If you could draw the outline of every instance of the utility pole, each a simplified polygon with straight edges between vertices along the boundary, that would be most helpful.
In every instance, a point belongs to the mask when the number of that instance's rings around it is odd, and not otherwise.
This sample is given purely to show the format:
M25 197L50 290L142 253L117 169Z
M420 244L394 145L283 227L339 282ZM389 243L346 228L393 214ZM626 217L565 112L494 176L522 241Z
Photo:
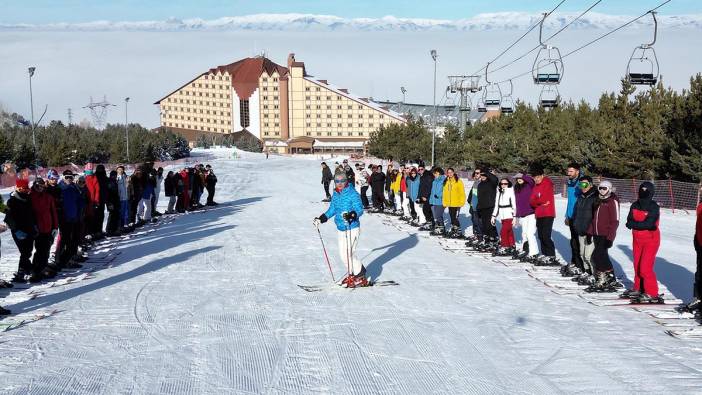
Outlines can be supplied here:
M437 59L438 55L436 49L431 49L430 54L434 62L434 77L433 100L433 108L434 112L432 124L432 144L431 163L432 168L435 162L435 144L437 121L436 93L437 63Z
M404 104L405 102L405 96L407 91L406 90L404 86L400 88L402 89L401 90L403 97L402 103Z
M128 103L130 99L131 98L127 97L124 99L125 103L125 126L126 142L126 146L127 162L130 162L129 147L129 143L128 122Z
M29 67L28 69L29 77L30 99L31 122L32 130L32 136L35 162L37 162L37 151L35 133L35 123L34 118L33 101L32 78L36 70L36 67Z

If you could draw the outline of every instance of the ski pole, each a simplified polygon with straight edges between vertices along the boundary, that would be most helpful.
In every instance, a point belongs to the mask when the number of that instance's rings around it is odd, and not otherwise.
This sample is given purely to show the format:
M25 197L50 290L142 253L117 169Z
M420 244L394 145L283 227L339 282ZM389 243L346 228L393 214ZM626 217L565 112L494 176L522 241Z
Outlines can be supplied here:
M318 226L316 226L320 240L323 250L325 259L331 274L333 281L334 282L335 282L335 278L330 263L326 249L323 240L321 233Z
M350 255L351 257L350 248L351 248L350 243L351 236L350 235L350 226L347 220L346 225L346 232L345 230L346 238L346 246L347 266L347 270L349 275L351 276L353 275Z

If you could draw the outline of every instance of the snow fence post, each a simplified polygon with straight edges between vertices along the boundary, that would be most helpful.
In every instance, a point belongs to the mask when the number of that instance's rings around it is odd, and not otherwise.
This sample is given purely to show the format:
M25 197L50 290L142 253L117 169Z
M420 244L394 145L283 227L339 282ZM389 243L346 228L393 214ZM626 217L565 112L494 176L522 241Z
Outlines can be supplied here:
M672 212L674 215L675 211L675 203L673 194L672 181L671 177L669 175L668 179L669 183L669 192L671 203Z

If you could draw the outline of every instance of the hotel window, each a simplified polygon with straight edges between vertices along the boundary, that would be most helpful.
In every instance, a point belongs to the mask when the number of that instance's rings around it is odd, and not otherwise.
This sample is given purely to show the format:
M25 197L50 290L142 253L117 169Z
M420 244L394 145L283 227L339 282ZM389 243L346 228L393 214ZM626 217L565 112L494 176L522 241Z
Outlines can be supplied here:
M347 134L348 136L352 136L354 134L352 132L348 132Z
M263 82L267 82L267 78L263 78L262 80Z
M332 109L332 106L331 105L327 105L326 108L328 109Z
M276 86L274 86L273 89L274 91L278 91L278 87Z
M269 135L269 132L264 132L264 135L267 136Z
M348 127L352 127L354 125L352 123L348 123Z
M337 123L337 127L342 127L342 124L341 123Z
M371 118L374 118L374 116L375 115L371 114L370 113L369 118L373 119Z
M268 105L264 105L263 107L264 109L268 109L269 108Z
M343 98L341 96L337 96L337 100L341 100Z
M337 136L342 136L342 133L341 132L337 132Z
M332 132L327 132L327 136L332 136Z
M316 96L316 100L321 100L321 96Z
M205 79L207 80L208 79L208 75L205 75Z
M306 91L310 91L310 87L306 87L305 90Z
M318 87L316 87L316 91L319 92L320 90L320 88Z
M279 105L275 104L277 105L274 105L274 109L279 109Z
M306 123L306 127L311 127L311 123Z
M316 116L316 118L321 118L321 114L317 113Z
M267 91L268 89L265 85L263 88L263 91Z
M337 109L340 109L338 110L342 109L342 106L341 105L337 105Z
M274 83L275 82L278 82L278 78L273 78Z
M195 87L195 83L192 83L191 86L192 87L194 88Z
M275 123L274 125L275 127L279 127L279 123Z
M306 116L306 118L311 118L311 114L307 113Z
M327 127L332 127L332 124L331 123L327 123Z
M347 108L350 110L353 108L352 105L348 105Z
M321 136L321 132L316 132L316 136Z
M264 118L268 118L268 114L266 113L264 113L263 116Z
M383 119L384 117L384 115L380 115L380 118Z
M348 114L348 118L353 118L353 115L352 114Z
M358 127L362 128L364 126L362 125L364 124L360 123L359 122Z
M274 118L279 118L279 114L275 113L277 114L274 114Z
M264 96L263 98L264 100L268 100L268 96Z
M306 132L306 136L311 136L311 132Z
M269 125L269 123L264 123L264 127L268 127Z
M363 109L363 106L362 105L358 105L358 109Z
M321 105L316 105L316 109L321 109Z
M240 103L240 122L241 126L245 128L250 126L249 102L249 100L241 100Z
M310 100L310 96L306 96L306 100L309 101Z
M317 127L321 127L321 123L318 122L316 125Z
M363 114L359 114L358 116L359 118L363 118Z
M337 118L342 118L342 114L337 114Z

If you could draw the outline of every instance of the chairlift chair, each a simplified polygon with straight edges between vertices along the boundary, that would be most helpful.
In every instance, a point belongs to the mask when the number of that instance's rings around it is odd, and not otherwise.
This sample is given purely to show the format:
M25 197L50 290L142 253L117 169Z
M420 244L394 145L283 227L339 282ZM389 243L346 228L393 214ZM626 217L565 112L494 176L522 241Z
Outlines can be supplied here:
M560 51L557 47L551 46L544 43L542 38L543 28L543 24L546 18L549 14L544 12L540 25L539 40L540 48L534 61L532 69L533 82L538 85L555 85L560 84L563 76L564 70L563 60Z
M488 110L494 111L495 110L500 110L501 107L502 95L501 89L498 83L494 83L489 81L488 76L488 71L490 64L489 62L485 69L485 77L486 85L483 90L482 101L487 111Z
M513 89L513 84L511 79L509 80L510 86L510 88L509 93L502 96L501 105L501 113L506 114L510 114L514 112L514 101L512 97Z
M546 109L550 109L558 107L560 103L560 95L557 86L544 86L540 94L539 99L539 103L542 108Z
M482 97L481 96L478 100L477 107L478 112L483 113L487 112L487 108L484 101Z
M652 43L639 45L634 49L627 65L626 78L632 85L645 85L652 86L657 83L659 76L659 63L653 46L656 42L657 38L657 20L655 11L650 11L654 21L654 35Z

